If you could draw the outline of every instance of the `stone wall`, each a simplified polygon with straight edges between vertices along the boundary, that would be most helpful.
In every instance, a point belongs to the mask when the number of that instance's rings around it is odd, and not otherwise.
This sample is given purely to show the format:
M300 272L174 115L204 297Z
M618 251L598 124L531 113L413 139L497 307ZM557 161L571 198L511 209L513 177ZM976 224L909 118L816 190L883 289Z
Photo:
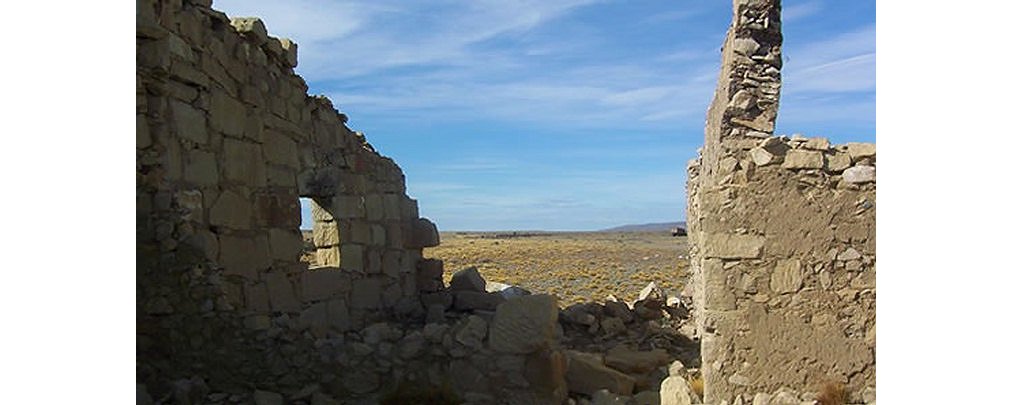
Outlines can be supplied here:
M871 144L831 145L828 139L772 136L779 102L781 58L780 0L734 0L732 23L722 50L722 64L714 99L708 112L704 145L699 158L689 163L687 188L695 316L701 336L702 367L706 403L768 403L772 394L788 397L807 392L810 400L822 385L835 382L845 385L852 402L873 401L875 376L875 146Z

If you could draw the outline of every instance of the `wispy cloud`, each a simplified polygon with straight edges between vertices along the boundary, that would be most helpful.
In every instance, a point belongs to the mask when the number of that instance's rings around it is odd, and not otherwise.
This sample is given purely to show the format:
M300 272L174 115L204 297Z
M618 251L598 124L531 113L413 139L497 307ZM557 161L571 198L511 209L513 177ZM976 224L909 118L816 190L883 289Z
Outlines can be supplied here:
M783 8L782 13L782 20L787 23L790 23L816 14L823 9L823 5L821 1L810 1L808 2L791 5Z
M783 70L785 92L810 92L814 91L831 92L866 91L875 90L875 79L876 31L874 25L870 25L826 39L801 45L797 50L785 49L785 56L789 59Z

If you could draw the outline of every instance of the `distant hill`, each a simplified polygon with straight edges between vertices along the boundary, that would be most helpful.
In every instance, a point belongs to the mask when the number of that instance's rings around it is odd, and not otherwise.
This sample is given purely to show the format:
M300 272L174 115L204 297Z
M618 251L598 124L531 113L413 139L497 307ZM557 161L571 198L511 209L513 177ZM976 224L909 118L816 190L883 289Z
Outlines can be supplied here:
M684 227L687 225L683 220L678 222L657 223L641 224L630 224L601 230L598 232L666 232L675 227Z

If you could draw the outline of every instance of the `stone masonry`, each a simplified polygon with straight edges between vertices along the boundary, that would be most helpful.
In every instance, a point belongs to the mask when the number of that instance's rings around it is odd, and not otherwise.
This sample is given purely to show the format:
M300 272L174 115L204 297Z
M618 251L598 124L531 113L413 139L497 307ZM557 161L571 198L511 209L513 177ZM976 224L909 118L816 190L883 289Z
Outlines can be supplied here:
M706 403L768 403L773 392L779 397L819 390L820 385L833 382L845 385L852 402L874 401L875 369L875 146L871 144L831 145L827 139L773 136L781 83L780 0L734 0L732 22L722 49L722 63L714 99L708 111L704 144L699 158L690 162L687 190L695 314L701 336L701 351Z

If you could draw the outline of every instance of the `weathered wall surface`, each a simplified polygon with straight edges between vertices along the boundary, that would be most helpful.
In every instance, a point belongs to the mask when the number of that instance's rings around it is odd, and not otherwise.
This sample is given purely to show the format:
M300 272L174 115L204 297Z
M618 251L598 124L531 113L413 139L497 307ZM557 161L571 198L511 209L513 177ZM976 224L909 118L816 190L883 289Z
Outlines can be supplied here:
M821 384L833 381L845 384L854 402L873 400L875 377L875 146L870 144L831 145L825 138L772 137L779 99L781 58L780 5L779 0L734 0L733 22L725 40L717 90L708 114L704 147L699 158L689 163L688 204L695 313L701 335L702 366L706 403L741 400L765 404L773 393L786 396L818 391Z
M254 18L230 18L210 8L210 1L141 0L137 1L137 285L138 381L150 382L153 391L172 391L163 381L200 374L217 387L267 384L270 388L335 377L334 365L321 359L319 348L375 322L421 322L427 315L439 320L448 306L422 302L427 296L445 296L442 283L430 284L432 274L418 274L423 248L439 244L435 225L418 217L417 203L405 194L404 174L392 160L378 155L362 136L345 126L346 118L324 97L307 95L306 83L292 71L297 62L295 42L269 37L262 22ZM299 196L313 198L314 234L319 267L310 269L301 261ZM378 366L355 369L357 375L399 377L382 360ZM466 344L473 350L489 350L485 330ZM459 369L461 362L447 360L436 367ZM523 363L527 352L509 353ZM351 389L349 396L370 394Z

